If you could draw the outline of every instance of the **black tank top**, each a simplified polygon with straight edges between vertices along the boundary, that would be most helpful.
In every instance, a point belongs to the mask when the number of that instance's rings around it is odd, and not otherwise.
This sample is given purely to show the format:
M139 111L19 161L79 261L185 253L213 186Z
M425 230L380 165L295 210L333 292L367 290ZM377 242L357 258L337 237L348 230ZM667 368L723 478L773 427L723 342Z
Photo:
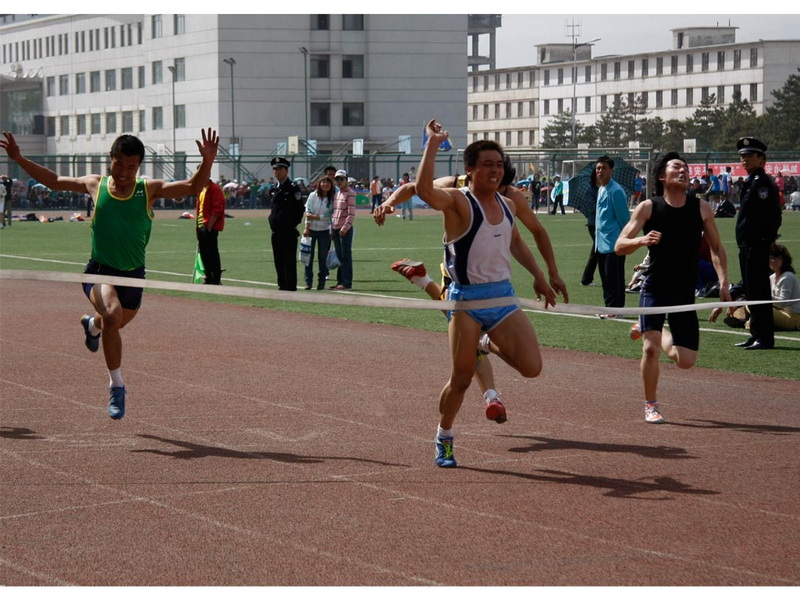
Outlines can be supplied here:
M651 231L656 231L662 233L662 240L657 244L649 246L650 264L646 274L649 279L648 286L671 293L693 295L698 274L698 263L703 225L700 209L700 199L688 197L683 207L678 208L670 206L662 197L655 197L651 199L653 206L651 217L644 225L643 230L645 234Z

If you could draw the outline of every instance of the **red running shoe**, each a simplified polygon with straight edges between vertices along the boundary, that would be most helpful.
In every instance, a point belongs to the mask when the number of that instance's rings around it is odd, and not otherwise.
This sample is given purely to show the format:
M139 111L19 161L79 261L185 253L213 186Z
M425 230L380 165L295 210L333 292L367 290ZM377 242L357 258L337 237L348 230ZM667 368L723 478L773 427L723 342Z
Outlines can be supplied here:
M486 419L492 420L499 424L501 424L507 421L507 417L505 408L502 402L496 397L486 405Z
M427 274L424 263L419 261L413 261L407 258L404 258L394 263L391 267L391 269L399 273L411 281L411 277L423 277Z

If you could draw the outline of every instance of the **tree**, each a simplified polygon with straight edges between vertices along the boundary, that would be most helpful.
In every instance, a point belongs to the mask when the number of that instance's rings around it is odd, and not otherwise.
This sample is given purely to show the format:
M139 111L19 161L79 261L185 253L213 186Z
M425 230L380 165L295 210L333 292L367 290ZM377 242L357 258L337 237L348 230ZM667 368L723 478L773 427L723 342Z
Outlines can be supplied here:
M633 122L633 115L626 102L621 100L615 102L598 121L597 126L599 145L603 147L619 147L626 146L629 139L631 138L630 133Z
M556 116L543 130L543 146L547 148L572 148L577 146L572 137L572 130L573 124L571 111L566 111ZM575 124L576 138L580 138L581 133L584 127L579 121Z
M713 143L715 149L733 151L739 138L745 135L753 135L759 138L763 129L763 121L759 120L752 106L747 100L743 100L740 92L735 92L732 102L723 111L719 125L716 130Z
M766 109L764 119L765 138L769 140L768 145L771 150L800 150L800 78L799 74L793 74L787 80L782 89L772 91L775 100L774 104Z
M716 96L712 94L702 101L700 106L687 121L686 131L687 137L697 139L697 151L704 151L714 149L714 140L717 128L722 124L722 109L716 105Z

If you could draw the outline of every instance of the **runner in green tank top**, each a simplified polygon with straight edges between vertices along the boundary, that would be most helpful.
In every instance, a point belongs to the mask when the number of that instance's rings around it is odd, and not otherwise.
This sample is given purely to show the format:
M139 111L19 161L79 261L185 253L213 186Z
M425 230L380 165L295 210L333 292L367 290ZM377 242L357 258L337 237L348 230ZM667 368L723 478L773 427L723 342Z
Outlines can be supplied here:
M209 128L201 131L202 141L196 141L203 162L191 178L179 181L146 180L135 177L145 155L144 145L137 137L126 134L115 139L110 152L110 177L95 174L78 177L61 176L23 156L12 133L4 131L0 147L34 179L54 190L91 194L96 208L92 223L92 254L84 272L101 275L145 278L145 250L149 239L153 216L152 207L156 198L176 198L199 194L209 177L219 144L217 132ZM87 348L94 353L98 350L101 342L110 380L109 416L114 420L124 417L126 391L121 372L122 344L120 330L136 316L141 300L142 288L96 284L84 284L84 291L95 309L95 315L84 315L81 320Z

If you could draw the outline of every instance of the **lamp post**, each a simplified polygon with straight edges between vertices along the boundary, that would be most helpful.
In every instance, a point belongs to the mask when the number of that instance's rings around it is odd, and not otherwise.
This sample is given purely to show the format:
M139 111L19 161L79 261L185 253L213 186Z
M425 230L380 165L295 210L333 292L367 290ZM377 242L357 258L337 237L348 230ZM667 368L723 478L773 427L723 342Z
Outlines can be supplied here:
M178 180L177 165L176 131L176 119L177 115L176 110L175 95L176 67L173 65L169 65L168 68L171 74L172 107L172 142L173 164L173 177Z
M309 125L308 89L308 48L304 46L299 48L299 49L303 56L304 76L304 126L306 155L308 155ZM306 177L309 177L310 170L310 166L307 159L306 166Z
M237 63L233 57L223 59L223 62L229 65L230 69L231 89L231 118L232 122L231 137L231 148L235 144L236 153L234 156L234 177L237 182L239 181L239 177L238 168L239 164L238 159L238 145L235 133L235 114L234 91L234 65Z
M573 88L571 113L572 121L572 142L577 148L576 133L577 92L576 87L577 79L577 48L590 45L601 40L601 38L596 38L589 41L578 44L577 39L573 37L573 61L572 78Z

